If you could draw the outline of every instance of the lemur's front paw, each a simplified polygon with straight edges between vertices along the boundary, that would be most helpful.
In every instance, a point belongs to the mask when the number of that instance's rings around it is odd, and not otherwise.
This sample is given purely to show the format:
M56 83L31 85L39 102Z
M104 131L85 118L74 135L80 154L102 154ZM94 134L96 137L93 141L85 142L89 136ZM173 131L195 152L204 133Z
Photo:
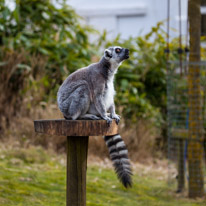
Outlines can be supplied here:
M106 120L108 125L110 125L112 123L112 119L110 117L106 116L102 118L105 120Z
M119 124L120 118L120 116L116 114L110 114L110 116L113 120L114 118L116 122L116 124Z

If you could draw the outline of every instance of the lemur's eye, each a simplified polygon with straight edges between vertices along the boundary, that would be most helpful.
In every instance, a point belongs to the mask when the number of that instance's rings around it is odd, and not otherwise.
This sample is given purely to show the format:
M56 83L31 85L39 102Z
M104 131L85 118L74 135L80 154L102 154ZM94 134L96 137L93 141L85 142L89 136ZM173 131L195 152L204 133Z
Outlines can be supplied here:
M120 53L121 51L121 49L120 48L116 48L115 51L116 53Z

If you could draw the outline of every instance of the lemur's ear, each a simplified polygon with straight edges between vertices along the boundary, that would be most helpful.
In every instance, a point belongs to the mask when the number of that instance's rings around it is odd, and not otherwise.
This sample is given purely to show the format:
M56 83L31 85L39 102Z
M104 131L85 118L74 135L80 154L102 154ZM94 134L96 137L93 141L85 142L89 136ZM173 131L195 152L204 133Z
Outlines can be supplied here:
M110 50L106 49L104 53L105 58L108 58L106 59L111 58L112 58L112 52Z

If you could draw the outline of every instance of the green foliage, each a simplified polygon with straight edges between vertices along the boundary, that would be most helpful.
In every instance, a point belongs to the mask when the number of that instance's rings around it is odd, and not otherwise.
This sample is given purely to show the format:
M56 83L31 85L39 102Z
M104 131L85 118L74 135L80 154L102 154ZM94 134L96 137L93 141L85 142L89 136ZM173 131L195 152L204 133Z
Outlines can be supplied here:
M82 67L90 63L92 54L93 54L88 41L88 33L93 31L88 27L80 25L79 21L80 19L72 9L63 2L58 8L53 5L50 0L40 0L36 1L26 0L16 0L16 6L14 11L9 10L4 1L1 2L0 9L0 44L3 50L10 51L24 49L27 53L27 58L26 65L31 66L33 58L38 55L45 58L46 63L45 63L44 68L40 68L38 64L32 67L32 75L35 79L39 72L42 73L43 69L47 78L44 77L45 82L44 86L49 88L47 92L51 91L62 82L63 76L71 72L80 67Z
M161 29L162 23L158 23L156 27L153 27L149 33L144 36L141 36L122 41L118 35L114 42L108 42L106 46L113 45L119 45L130 49L130 59L125 61L118 71L116 79L116 83L117 95L116 99L117 101L117 105L123 109L123 115L127 118L131 119L135 121L139 118L147 118L155 120L155 122L159 124L162 118L160 112L166 112L166 82L167 64L166 55L164 52L166 45L166 33ZM171 50L177 49L177 44L176 40L173 40L170 45ZM170 57L171 61L177 58L177 53L173 52Z
M4 0L0 0L0 82L1 80L0 91L1 94L0 99L0 130L4 118L8 126L12 116L17 114L22 106L22 101L26 101L28 109L42 101L47 101L52 98L56 102L56 95L58 87L62 82L65 76L79 68L89 64L93 55L94 49L91 49L91 45L88 40L88 33L94 32L91 28L80 24L81 19L72 9L62 1L57 8L50 0L16 0L14 10L10 10Z

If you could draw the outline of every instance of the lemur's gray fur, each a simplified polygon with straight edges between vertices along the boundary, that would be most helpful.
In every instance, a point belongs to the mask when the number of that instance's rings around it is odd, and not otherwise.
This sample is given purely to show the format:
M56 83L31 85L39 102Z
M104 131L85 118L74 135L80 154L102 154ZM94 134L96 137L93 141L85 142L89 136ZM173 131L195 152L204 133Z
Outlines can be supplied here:
M102 119L106 120L109 125L112 121L112 119L115 119L118 125L120 118L115 112L114 98L115 92L114 88L113 83L114 76L117 71L117 68L121 65L122 61L129 58L129 50L118 46L110 47L104 51L104 55L98 63L91 64L87 67L82 68L69 75L60 87L57 96L57 100L60 111L61 111L66 119L70 119L74 120L79 119ZM110 153L110 157L112 160L118 177L125 187L129 187L132 183L131 178L131 170L126 147L120 135L118 133L117 135L109 136L104 137ZM108 117L107 111L111 112Z

